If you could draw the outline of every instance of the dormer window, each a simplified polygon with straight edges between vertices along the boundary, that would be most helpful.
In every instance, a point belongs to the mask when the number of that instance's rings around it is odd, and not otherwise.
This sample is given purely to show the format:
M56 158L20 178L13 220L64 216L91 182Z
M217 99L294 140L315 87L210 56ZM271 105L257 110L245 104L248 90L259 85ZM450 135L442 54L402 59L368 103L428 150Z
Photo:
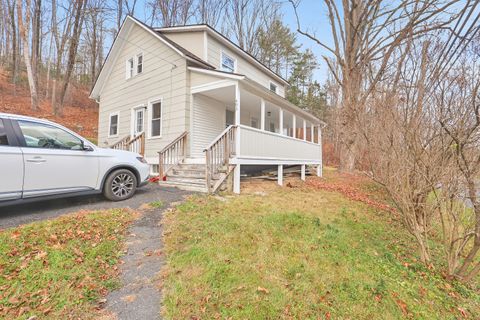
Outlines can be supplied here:
M272 82L270 82L270 90L275 93L277 93L277 85Z
M236 60L230 56L223 52L222 51L221 58L221 70L228 72L234 73L235 71L236 64Z

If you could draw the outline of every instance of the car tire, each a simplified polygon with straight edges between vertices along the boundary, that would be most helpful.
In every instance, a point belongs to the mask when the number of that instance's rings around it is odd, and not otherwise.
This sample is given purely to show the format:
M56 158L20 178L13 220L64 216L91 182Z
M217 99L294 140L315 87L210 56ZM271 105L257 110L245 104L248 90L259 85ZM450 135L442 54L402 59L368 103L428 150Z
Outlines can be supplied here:
M105 181L103 192L104 196L108 199L112 201L122 201L131 198L135 194L137 186L137 179L135 175L132 171L125 169L120 169L114 171L110 173Z

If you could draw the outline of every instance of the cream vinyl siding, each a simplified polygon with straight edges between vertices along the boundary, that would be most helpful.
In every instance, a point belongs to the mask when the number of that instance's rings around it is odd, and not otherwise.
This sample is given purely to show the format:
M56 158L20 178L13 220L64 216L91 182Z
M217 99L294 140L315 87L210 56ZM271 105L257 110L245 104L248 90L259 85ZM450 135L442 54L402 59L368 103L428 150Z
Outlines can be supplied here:
M187 118L189 114L189 98L187 94L187 77L186 60L177 53L154 36L135 24L129 34L128 38L118 55L101 93L99 105L99 126L98 143L101 147L112 144L124 137L131 134L132 118L132 108L141 105L148 105L149 100L162 98L162 137L149 139L146 140L146 158L156 160L157 152L187 129ZM129 79L125 79L125 64L128 59L141 53L143 54L143 72ZM119 125L118 137L108 138L109 122L109 114L119 112ZM148 111L145 115L145 130L150 130L151 120ZM175 67L170 63L175 63Z
M209 35L207 37L208 45L207 43L208 51L208 60L207 62L214 66L221 71L221 53L222 51L232 58L236 59L236 73L244 75L248 78L257 82L270 90L270 82L273 82L277 87L277 94L283 97L285 96L285 90L284 86L279 83L271 77L266 73L252 63L243 58L227 48L221 43Z
M226 108L223 103L200 94L195 94L193 97L193 135L192 133L193 140L192 157L204 157L203 150L226 128Z
M169 33L162 33L170 39L189 51L201 59L205 59L204 54L204 31L199 31L195 32L175 33L177 32Z

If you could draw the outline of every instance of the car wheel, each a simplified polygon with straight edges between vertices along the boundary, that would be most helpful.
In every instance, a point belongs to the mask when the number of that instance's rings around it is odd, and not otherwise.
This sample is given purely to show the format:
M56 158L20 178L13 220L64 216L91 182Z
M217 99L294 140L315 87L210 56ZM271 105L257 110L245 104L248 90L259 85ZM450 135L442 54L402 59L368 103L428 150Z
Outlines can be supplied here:
M105 182L103 193L106 198L112 201L120 201L128 199L133 196L136 190L137 184L137 179L134 173L129 170L125 169L118 169L120 170L113 171L107 178Z

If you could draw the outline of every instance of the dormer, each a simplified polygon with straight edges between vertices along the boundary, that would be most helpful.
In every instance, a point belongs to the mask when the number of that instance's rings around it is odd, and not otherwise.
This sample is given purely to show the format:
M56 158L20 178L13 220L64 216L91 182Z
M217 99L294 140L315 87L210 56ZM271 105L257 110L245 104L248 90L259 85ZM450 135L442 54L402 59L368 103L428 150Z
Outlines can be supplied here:
M156 28L155 30L200 58L220 71L243 75L274 92L282 97L285 97L285 92L288 82L264 65L254 57L239 47L220 33L208 25L192 25L188 26L182 26L162 28Z

